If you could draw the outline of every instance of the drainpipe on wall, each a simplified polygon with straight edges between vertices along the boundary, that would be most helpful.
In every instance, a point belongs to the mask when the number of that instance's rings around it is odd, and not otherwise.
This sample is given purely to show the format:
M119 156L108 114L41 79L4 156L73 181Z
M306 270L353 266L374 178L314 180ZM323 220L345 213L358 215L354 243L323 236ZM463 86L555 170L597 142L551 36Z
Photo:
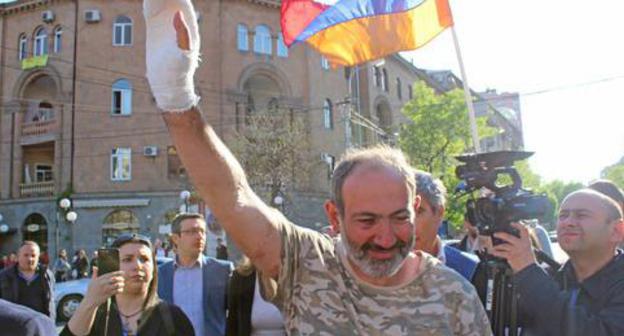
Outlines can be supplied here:
M75 0L74 34L73 62L72 67L73 67L72 80L71 126L70 145L70 177L69 182L72 189L74 185L74 176L75 154L75 124L76 102L76 97L77 59L78 37L78 29L79 7L79 0Z

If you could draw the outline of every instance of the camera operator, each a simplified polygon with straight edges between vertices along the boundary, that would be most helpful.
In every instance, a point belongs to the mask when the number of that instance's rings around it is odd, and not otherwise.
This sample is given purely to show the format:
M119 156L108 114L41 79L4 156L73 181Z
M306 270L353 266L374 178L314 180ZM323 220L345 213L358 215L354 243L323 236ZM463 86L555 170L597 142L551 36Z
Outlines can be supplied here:
M591 335L624 335L624 257L621 251L616 248L624 236L624 223L622 211L618 204L609 197L590 189L583 189L567 195L560 208L557 229L558 240L562 249L571 257L552 279L542 268L538 267L532 248L527 228L517 223L512 224L519 232L519 237L502 232L495 233L495 237L501 239L504 243L494 246L491 252L494 256L506 259L513 271L514 282L519 296L518 308L524 327L524 335L568 335L572 336Z

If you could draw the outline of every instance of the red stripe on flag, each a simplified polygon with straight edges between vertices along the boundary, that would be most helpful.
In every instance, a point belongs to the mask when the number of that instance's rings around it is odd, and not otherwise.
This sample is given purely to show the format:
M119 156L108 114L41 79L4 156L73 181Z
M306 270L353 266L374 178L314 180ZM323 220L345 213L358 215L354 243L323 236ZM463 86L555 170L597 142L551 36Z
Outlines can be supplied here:
M448 0L436 0L436 6L438 14L438 18L440 26L444 27L448 27L453 25L453 20L451 11L450 6Z
M290 46L294 41L320 13L326 10L329 6L309 0L283 0L281 10L281 23L284 41L287 46Z

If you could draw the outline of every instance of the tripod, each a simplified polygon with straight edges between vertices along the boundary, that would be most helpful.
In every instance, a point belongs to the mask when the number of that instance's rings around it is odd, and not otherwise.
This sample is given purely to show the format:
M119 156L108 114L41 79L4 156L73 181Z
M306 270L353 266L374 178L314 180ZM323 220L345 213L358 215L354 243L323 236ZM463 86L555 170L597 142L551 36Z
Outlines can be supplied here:
M513 282L513 271L506 261L489 255L487 251L479 255L482 261L485 265L487 280L485 303L485 308L491 323L493 334L496 336L516 336L519 334L518 315L518 297ZM539 249L533 249L538 263L547 263L552 269L557 269L561 266L548 255Z

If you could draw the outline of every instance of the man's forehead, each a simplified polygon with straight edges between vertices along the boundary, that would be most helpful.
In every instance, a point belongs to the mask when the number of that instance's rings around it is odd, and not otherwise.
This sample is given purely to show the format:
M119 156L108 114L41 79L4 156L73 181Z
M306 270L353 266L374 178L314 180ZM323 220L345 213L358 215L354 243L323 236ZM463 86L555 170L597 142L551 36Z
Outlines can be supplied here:
M25 244L27 245L23 245L20 249L20 252L25 253L35 253L39 251L39 250L35 245L29 244Z
M205 226L205 221L199 218L187 218L182 221L181 224L182 227L201 227Z
M599 212L605 211L604 207L601 203L599 197L591 193L578 192L578 193L572 194L566 198L565 198L560 207L560 211L570 211L581 212L581 211L594 213Z

